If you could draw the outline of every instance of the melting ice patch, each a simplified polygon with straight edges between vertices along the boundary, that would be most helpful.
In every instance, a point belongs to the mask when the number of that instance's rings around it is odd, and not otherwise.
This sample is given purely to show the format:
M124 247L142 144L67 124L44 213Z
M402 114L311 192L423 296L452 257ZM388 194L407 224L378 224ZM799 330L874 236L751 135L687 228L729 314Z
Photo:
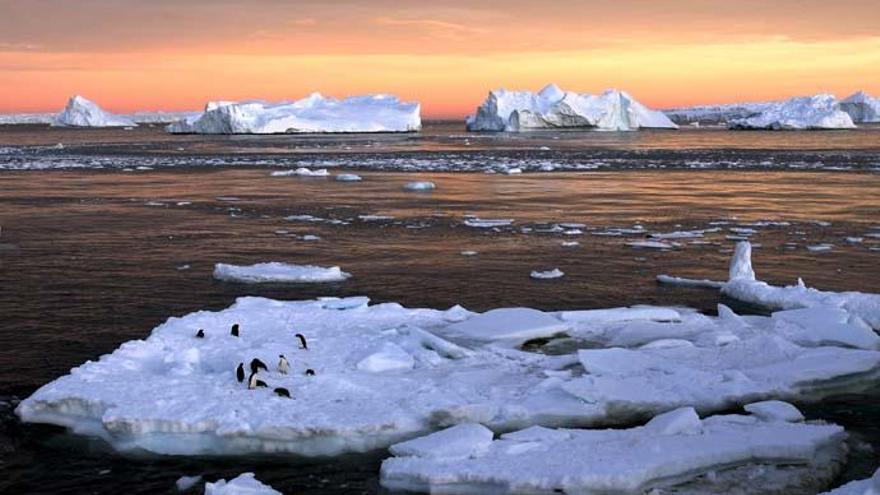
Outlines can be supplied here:
M267 262L247 266L243 266L220 263L216 264L213 275L218 280L247 283L311 283L344 281L352 276L348 273L344 272L337 266L331 267L324 267L309 265L298 265L276 262ZM302 240L317 240L314 235L313 238Z

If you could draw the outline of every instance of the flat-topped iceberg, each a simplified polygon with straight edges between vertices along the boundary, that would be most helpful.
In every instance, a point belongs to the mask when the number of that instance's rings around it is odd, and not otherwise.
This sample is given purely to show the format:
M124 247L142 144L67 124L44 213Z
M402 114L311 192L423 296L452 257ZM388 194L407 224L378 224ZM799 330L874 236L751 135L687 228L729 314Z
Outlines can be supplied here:
M819 94L814 96L798 97L791 98L783 102L773 104L768 106L755 115L746 118L734 119L728 122L728 127L732 129L779 130L843 129L856 128L849 114L840 109L838 101L832 94Z
M502 89L491 91L486 99L478 108L475 114L466 119L467 129L471 131L502 131L513 132L533 130L574 128L613 131L624 131L648 128L676 129L676 125L661 112L650 110L623 91L609 90L600 95L582 94L570 91L564 91L554 84L550 84L537 93L525 91L509 91Z
M839 105L841 110L849 114L854 123L871 123L880 122L880 99L872 97L864 91L859 91L841 101Z
M786 492L786 488L806 492L827 486L839 470L845 457L844 432L839 425L796 423L743 415L723 415L701 419L692 408L683 408L655 417L643 427L620 430L583 430L534 427L502 435L493 441L492 432L478 425L463 425L390 447L393 456L382 463L380 482L385 488L439 494L482 493L606 493L629 494L659 493L678 486L683 493L760 493L762 483L772 482L778 494Z
M51 123L52 127L92 127L96 128L105 127L133 127L137 125L134 121L126 117L112 114L103 110L95 103L79 95L75 95L69 99L65 109L55 117Z
M352 276L348 273L344 272L337 266L331 267L324 267L309 265L299 265L277 262L267 262L247 266L243 266L220 263L216 264L213 274L216 279L226 281L249 283L311 283L344 281Z
M387 132L413 132L421 129L420 107L418 103L401 102L393 95L374 95L356 96L340 99L325 97L316 92L307 97L293 102L271 103L258 101L246 102L208 102L204 113L175 122L166 128L170 133L221 134L273 134L296 133L364 133Z

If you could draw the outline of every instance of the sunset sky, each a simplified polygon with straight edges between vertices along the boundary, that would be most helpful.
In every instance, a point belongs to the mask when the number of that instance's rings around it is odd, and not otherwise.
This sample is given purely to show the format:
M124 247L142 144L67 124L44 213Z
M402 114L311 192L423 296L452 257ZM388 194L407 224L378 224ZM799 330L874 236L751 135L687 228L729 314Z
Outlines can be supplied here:
M599 92L610 87L623 88L651 107L775 99L827 91L843 97L860 88L880 95L880 0L677 0L564 0L487 2L475 0L388 1L200 0L0 0L0 112L59 110L71 94L79 93L114 111L199 109L210 99L243 99L292 100L316 91L332 96L384 92L422 102L424 117L459 117L471 112L492 88L537 90L550 81L580 92Z

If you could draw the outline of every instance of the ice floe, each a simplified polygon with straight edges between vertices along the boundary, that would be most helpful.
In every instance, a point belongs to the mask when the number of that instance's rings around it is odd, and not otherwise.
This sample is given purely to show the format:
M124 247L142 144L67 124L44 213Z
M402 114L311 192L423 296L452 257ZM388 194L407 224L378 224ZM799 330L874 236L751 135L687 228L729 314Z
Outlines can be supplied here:
M560 278L564 276L564 272L557 268L553 268L555 269L544 271L532 271L529 276L534 279L551 279Z
M351 277L350 273L343 272L338 266L330 267L324 267L309 265L298 265L276 262L268 262L245 266L233 265L221 263L216 264L213 275L216 279L225 281L249 283L314 283L343 281ZM306 239L302 240L316 240L319 238Z
M500 439L492 440L492 432L478 425L460 426L415 440L420 448L406 448L407 444L392 446L394 456L382 462L380 482L387 489L426 492L438 494L485 493L644 493L688 484L710 473L715 485L706 492L725 493L725 474L753 467L752 476L743 476L750 483L761 483L761 475L778 474L773 467L796 466L785 479L773 478L782 490L789 485L800 487L804 478L809 479L814 490L826 485L837 473L845 455L843 428L835 425L767 421L753 415L723 415L700 419L692 408L681 408L656 417L644 426L622 430L595 430L549 429L537 426L501 435Z
M575 128L617 131L636 130L642 128L657 128L676 129L676 125L661 112L650 110L623 91L609 90L600 95L582 94L563 90L551 83L537 93L525 91L509 91L502 89L491 91L486 99L478 108L475 114L467 117L466 124L469 131L506 131L511 132L533 130L565 128Z
M362 181L362 177L359 175L351 173L342 173L336 175L335 180L342 182L357 182Z
M175 485L176 489L181 492L188 490L193 487L198 483L202 481L202 475L196 476L183 476L176 480Z
M512 219L483 219L476 217L473 217L464 219L464 225L474 228L492 228L509 226L513 224L514 220Z
M769 106L756 115L747 118L731 120L727 125L733 129L793 130L814 129L847 129L856 127L850 115L840 109L836 98L829 94L820 94L813 96L792 98L786 101Z
M377 95L357 96L341 99L327 98L316 92L307 97L291 103L241 102L209 102L203 113L171 124L167 128L170 133L227 134L330 133L403 132L418 131L421 127L420 104L401 102L393 95Z
M205 495L282 495L280 492L263 483L256 479L254 473L244 473L229 481L222 479L213 483L209 482L205 484Z
M314 177L326 177L330 175L328 169L318 169L314 170L304 167L300 167L294 170L275 171L271 172L270 176L277 177L291 176Z
M104 127L132 127L137 125L135 122L125 117L115 115L105 111L93 102L79 95L76 95L70 98L64 110L60 113L52 120L51 125L57 127L89 127L93 128Z

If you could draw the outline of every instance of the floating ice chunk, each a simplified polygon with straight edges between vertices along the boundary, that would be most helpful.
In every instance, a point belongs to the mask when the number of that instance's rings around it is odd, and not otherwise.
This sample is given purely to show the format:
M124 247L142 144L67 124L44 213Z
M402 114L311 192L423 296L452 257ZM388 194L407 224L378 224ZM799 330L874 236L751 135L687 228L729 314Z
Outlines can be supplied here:
M520 168L509 168L504 171L508 175L513 175L522 174L523 170Z
M796 407L789 403L777 400L769 400L748 404L744 406L745 410L755 416L763 420L768 421L801 422L805 419L803 415Z
M650 234L651 238L664 240L667 239L677 239L700 238L704 237L704 230L696 230L692 231L679 231L664 233L654 233Z
M175 482L175 486L178 491L186 491L194 486L202 480L202 475L196 476L182 476Z
M855 127L852 118L845 112L839 109L838 102L834 96L829 94L820 94L809 97L795 97L783 102L771 105L764 109L757 115L742 119L735 119L728 123L729 127L733 129L793 130L800 129L846 129Z
M225 281L249 283L299 283L332 282L344 281L352 276L337 267L324 267L309 265L298 265L276 262L269 262L246 266L242 266L219 263L215 265L214 278Z
M709 280L707 279L694 279L684 278L660 274L656 277L657 281L662 284L686 287L697 287L719 289L724 286L725 282Z
M291 176L312 177L325 177L329 176L329 171L326 169L322 169L312 170L306 167L300 167L294 170L275 171L271 172L270 176L277 177Z
M673 244L660 241L633 241L631 242L627 242L626 245L631 247L638 248L657 249L664 250L668 250L676 248Z
M428 181L415 181L404 184L404 189L408 191L419 192L428 191L432 191L436 189L436 185L432 182Z
M398 345L390 342L383 343L380 349L366 357L356 365L359 370L375 373L390 371L411 370L415 363L413 356L408 353Z
M880 494L880 469L878 469L871 478L853 481L835 489L821 494L819 495L876 495Z
M460 254L463 256L476 256L478 253L478 251L470 250L465 250L460 252Z
M64 110L53 119L51 125L55 127L133 127L138 125L131 120L124 117L111 114L100 108L97 104L78 95L76 95L70 98Z
M731 415L711 417L701 421L690 408L673 412L653 425L622 430L553 430L534 428L507 434L489 444L485 450L465 458L446 458L427 455L400 455L385 460L380 471L380 482L384 488L441 494L464 493L648 493L654 488L669 488L672 479L677 484L685 483L709 471L720 471L754 465L799 466L784 482L796 486L808 472L821 485L831 480L845 454L843 429L837 425L755 421L751 417ZM761 483L760 476L752 482Z
M534 279L551 279L560 278L566 275L560 269L554 268L553 270L545 271L531 271L530 277Z
M830 251L835 247L831 244L826 244L812 245L807 246L806 249L811 252L821 252Z
M561 242L561 247L576 247L580 245L581 244L577 241L565 241Z
M564 91L551 83L536 94L531 92L498 90L491 91L476 113L465 120L469 131L506 131L510 132L559 128L577 128L616 131L636 130L642 128L678 128L661 112L650 110L622 91L610 90L598 96Z
M368 222L377 222L390 221L395 219L395 216L385 215L359 215L358 217L361 221Z
M421 129L420 108L419 103L405 103L390 95L376 95L356 96L343 99L326 98L317 93L294 102L273 104L262 102L212 102L207 104L204 113L175 122L166 128L170 133L223 134L333 133L392 132L412 132Z
M475 228L491 228L509 226L513 224L514 220L512 219L482 219L474 217L465 219L464 225Z
M550 314L528 308L501 308L478 314L462 322L453 324L447 327L447 331L481 341L498 341L509 340L521 342L535 338L548 337L564 332L568 329L568 325Z
M492 443L494 434L491 430L479 424L471 423L465 423L418 438L393 445L389 449L392 455L399 456L412 456L430 458L460 459L482 454L487 450Z
M282 495L281 493L258 481L253 473L244 473L228 482L224 479L219 480L213 483L209 482L205 484L205 495Z
M355 182L362 181L362 177L356 174L348 173L336 174L336 180L343 182Z

